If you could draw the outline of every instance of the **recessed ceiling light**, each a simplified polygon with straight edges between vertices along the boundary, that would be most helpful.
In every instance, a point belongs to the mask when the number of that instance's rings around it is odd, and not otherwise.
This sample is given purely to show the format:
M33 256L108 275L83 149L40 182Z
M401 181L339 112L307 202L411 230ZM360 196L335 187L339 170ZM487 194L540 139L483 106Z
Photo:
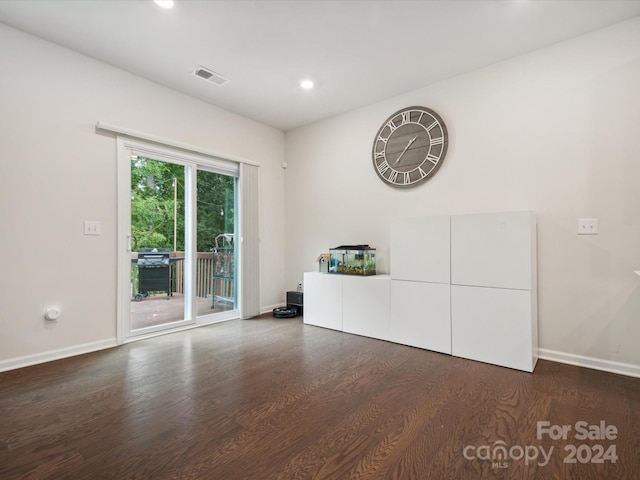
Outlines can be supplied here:
M300 87L306 90L309 90L313 88L314 87L314 83L312 80L306 79L307 80L302 80L300 83Z
M159 6L166 9L169 9L174 7L174 1L172 0L154 0L155 3Z

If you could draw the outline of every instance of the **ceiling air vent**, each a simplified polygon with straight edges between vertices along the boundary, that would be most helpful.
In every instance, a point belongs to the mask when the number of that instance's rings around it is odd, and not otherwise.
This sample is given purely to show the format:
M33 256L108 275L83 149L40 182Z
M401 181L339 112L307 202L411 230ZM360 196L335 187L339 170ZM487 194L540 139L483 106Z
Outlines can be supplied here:
M221 86L227 83L230 80L204 67L200 66L192 72L195 76L203 79L215 84L216 85Z

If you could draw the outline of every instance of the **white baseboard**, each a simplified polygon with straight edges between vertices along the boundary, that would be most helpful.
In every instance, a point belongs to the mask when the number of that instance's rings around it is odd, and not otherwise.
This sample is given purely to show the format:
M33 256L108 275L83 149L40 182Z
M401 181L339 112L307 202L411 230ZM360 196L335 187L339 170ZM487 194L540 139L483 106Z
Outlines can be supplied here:
M110 348L117 346L117 340L114 338L111 339L88 343L66 348L48 351L36 354L19 357L7 360L0 361L0 372L11 370L48 362L83 354Z
M538 351L540 359L548 360L556 362L594 369L623 375L640 378L640 366L589 357L539 348Z

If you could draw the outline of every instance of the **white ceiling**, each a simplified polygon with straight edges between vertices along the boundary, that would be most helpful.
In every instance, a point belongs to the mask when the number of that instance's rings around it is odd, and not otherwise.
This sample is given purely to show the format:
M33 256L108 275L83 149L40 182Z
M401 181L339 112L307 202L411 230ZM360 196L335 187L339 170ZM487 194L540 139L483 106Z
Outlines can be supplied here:
M434 0L414 1L322 0L177 0L173 10L162 10L151 0L0 0L0 22L77 51L202 100L285 131L324 118L403 93L640 15L640 0ZM231 80L225 86L217 86L190 74L197 66L205 66ZM313 78L317 88L307 92L299 88L300 79Z

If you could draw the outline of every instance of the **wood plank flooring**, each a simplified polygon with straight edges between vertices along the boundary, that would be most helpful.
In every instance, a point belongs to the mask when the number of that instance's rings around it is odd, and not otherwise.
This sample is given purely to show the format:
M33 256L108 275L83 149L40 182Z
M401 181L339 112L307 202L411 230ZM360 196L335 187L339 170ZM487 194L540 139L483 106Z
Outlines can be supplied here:
M237 480L350 479L636 479L640 478L640 380L541 360L534 375L302 324L301 318L277 319L265 316L253 320L233 321L137 342L108 350L0 374L0 480L25 479L177 479ZM597 426L602 421L617 428L616 439L576 440L576 423L580 421ZM572 428L566 439L538 438L537 421ZM617 455L616 463L598 456L599 446ZM571 444L578 453L571 458Z

